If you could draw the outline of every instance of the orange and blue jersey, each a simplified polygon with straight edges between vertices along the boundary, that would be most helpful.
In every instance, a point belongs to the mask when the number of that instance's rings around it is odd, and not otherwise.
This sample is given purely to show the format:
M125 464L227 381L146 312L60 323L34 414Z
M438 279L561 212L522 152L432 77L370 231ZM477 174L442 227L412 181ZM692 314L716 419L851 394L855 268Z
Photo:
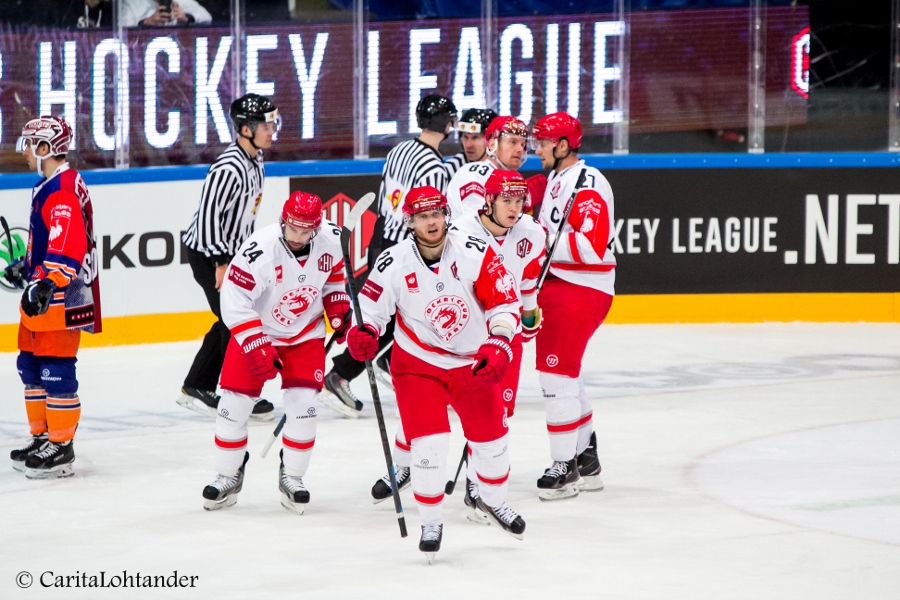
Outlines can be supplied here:
M29 281L45 279L53 282L57 288L46 314L30 317L21 312L22 324L31 331L82 330L94 333L100 333L99 288L97 278L96 243L93 232L92 207L87 188L81 176L66 163L48 178L43 179L34 187L26 261L26 277Z

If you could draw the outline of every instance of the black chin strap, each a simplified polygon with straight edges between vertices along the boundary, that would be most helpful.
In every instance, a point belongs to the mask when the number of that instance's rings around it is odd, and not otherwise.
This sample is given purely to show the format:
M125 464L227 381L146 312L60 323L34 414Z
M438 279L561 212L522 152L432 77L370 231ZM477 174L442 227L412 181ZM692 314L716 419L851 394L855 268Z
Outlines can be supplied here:
M490 211L486 211L486 213L492 223L508 232L511 227L508 227L496 221L494 217L494 203L489 203Z

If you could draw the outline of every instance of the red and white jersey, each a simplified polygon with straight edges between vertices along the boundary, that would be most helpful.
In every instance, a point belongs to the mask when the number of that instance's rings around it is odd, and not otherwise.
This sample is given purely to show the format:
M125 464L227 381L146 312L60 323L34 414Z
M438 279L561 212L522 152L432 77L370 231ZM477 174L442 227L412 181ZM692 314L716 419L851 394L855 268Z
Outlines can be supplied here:
M548 231L551 242L559 231L563 237L556 248L551 261L550 273L565 281L614 295L616 260L612 249L615 232L613 193L607 180L596 168L586 166L581 160L559 173L552 171L548 179L538 222ZM586 172L585 179L577 195L568 221L560 225L566 206L583 168ZM578 225L577 229L573 227L573 223Z
M486 238L452 227L448 232L441 259L435 272L425 264L412 238L400 242L380 255L359 295L360 306L364 321L374 326L382 334L392 315L397 316L394 342L406 351L437 367L447 369L470 365L478 349L487 339L490 327L504 321L515 330L519 329L520 302L514 278L505 268L493 245Z
M496 167L491 160L487 159L464 165L457 171L448 184L447 191L448 206L450 210L451 218L456 219L474 214L484 207L485 201L485 184L490 175Z
M345 279L339 227L323 219L320 230L312 240L308 257L299 259L286 247L280 224L272 224L253 234L243 243L229 266L220 291L222 319L239 343L255 333L266 333L275 345L296 345L311 339L324 338L326 333L323 298L334 292L345 292Z
M480 216L466 217L452 222L462 230L470 229L478 235L484 236L495 244L495 250L501 258L506 269L515 278L524 310L533 310L537 305L536 283L546 256L546 232L531 216L523 214L517 223L503 237L494 237L481 221Z

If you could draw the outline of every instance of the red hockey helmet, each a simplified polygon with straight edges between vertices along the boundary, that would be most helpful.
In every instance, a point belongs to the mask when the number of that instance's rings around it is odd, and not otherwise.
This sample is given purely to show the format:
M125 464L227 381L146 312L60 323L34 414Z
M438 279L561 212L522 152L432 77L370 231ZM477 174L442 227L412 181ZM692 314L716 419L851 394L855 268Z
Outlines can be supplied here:
M322 202L320 198L313 194L300 191L292 193L284 205L281 218L282 222L290 225L295 228L302 229L316 229L321 225L322 219Z
M431 186L423 186L411 189L408 193L403 206L403 214L408 218L418 213L438 209L442 209L448 213L448 202L446 197L437 189Z
M72 128L63 118L54 116L43 116L28 121L23 128L21 135L18 139L16 148L19 153L24 151L26 142L31 144L34 149L42 142L47 143L50 149L50 156L66 155L74 139L74 132Z
M526 196L528 192L528 187L527 183L521 174L516 171L495 169L491 174L485 184L486 201L490 203L494 201L497 196L504 196L516 198Z
M493 139L502 137L508 135L521 137L527 140L529 135L529 131L527 125L518 118L510 116L498 116L492 120L485 131L485 139L489 141Z
M535 140L548 139L553 140L554 144L558 143L559 139L565 137L571 148L576 149L581 146L583 131L581 124L579 120L564 112L557 112L545 116L538 120L533 129L533 137Z

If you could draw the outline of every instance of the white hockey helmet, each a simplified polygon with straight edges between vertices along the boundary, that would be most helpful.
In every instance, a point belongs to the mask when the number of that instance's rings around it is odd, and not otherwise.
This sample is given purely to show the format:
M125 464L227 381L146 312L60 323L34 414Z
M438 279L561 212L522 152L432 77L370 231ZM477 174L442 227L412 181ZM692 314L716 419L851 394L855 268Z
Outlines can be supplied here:
M63 118L54 116L43 116L27 122L22 131L21 137L18 138L16 148L17 152L23 152L29 143L34 149L42 142L47 143L50 150L50 156L66 155L74 140L74 132L72 128Z

